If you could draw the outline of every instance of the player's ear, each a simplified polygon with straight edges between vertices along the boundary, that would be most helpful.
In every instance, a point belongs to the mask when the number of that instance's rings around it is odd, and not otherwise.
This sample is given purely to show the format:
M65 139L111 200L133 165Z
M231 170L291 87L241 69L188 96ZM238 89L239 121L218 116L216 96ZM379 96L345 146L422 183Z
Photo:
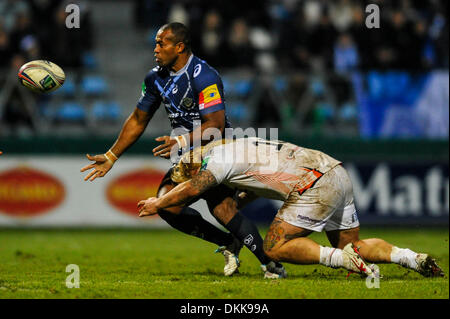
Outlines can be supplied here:
M185 48L186 48L184 43L182 42L178 42L176 46L177 48L177 53L180 53L178 54L185 52Z

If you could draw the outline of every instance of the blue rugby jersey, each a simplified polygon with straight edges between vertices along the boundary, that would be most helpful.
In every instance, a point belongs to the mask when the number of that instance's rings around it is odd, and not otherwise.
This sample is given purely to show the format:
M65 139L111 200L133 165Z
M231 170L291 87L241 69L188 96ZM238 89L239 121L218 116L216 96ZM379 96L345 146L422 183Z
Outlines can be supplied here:
M182 128L187 132L193 131L193 120L201 120L203 115L225 109L225 104L222 80L216 70L203 61L192 54L185 66L177 72L172 72L166 69L158 66L154 68L147 74L142 87L142 95L137 104L137 108L153 115L162 102L164 105L173 130ZM231 127L230 122L225 114L225 128Z

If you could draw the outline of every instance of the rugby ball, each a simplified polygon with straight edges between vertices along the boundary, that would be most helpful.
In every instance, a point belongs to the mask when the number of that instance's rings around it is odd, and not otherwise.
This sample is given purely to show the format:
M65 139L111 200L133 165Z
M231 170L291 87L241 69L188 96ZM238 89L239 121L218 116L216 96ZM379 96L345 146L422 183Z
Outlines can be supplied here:
M48 93L56 90L63 85L65 78L65 74L61 67L49 61L45 60L35 60L27 63L22 66L19 70L18 74L19 82L26 87L31 90L38 93Z

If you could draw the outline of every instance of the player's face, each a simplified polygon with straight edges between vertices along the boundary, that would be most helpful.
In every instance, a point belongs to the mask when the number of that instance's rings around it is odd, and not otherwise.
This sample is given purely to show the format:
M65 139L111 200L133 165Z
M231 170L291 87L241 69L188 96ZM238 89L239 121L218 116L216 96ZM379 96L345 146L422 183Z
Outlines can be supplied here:
M171 67L176 61L178 57L180 50L179 43L174 43L174 37L170 29L166 30L159 30L157 34L155 39L156 45L154 51L155 60L158 65L162 67Z

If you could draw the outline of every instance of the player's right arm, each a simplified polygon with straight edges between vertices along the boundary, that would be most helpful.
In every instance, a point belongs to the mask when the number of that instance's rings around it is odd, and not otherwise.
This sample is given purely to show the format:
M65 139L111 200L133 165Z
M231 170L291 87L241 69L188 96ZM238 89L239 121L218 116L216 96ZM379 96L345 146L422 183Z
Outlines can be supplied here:
M136 108L130 116L126 120L117 139L111 148L104 154L96 155L92 156L88 154L86 155L89 160L95 162L82 168L81 167L81 172L91 170L88 175L84 178L85 181L89 180L92 181L99 177L103 177L112 167L117 160L129 147L135 143L145 130L153 115L161 103L161 99L159 95L152 86L154 79L155 72L151 71L147 76L144 81L142 88L142 95L137 104Z
M135 143L145 130L145 129L151 118L151 114L148 113L136 108L132 114L127 118L117 139L109 151L104 154L96 155L92 156L88 154L86 156L88 160L96 162L86 166L81 169L82 172L92 169L84 179L86 182L89 178L91 182L98 177L103 177L112 167L115 162L129 147Z

